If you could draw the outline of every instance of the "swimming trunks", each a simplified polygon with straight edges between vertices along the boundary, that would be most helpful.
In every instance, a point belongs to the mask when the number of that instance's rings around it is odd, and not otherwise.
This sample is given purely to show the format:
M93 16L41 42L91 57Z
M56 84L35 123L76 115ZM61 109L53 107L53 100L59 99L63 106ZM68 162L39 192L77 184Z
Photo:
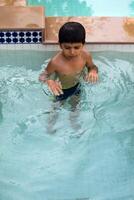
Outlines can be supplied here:
M76 85L72 87L67 89L63 89L63 94L62 94L58 96L56 96L56 100L59 101L64 100L73 95L79 95L80 93L80 83L77 83Z

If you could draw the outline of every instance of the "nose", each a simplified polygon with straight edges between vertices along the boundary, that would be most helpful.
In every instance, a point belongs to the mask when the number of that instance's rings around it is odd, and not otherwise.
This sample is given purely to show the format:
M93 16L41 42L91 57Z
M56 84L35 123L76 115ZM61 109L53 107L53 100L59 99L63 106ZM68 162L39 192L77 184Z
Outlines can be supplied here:
M70 50L70 54L73 55L75 55L75 51L74 48L71 48Z

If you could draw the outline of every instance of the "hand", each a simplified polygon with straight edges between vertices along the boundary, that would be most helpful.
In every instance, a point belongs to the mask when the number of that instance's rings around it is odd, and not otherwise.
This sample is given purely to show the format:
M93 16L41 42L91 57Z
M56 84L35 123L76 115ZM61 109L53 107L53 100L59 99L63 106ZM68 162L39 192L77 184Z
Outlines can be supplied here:
M46 81L49 88L53 95L54 94L56 96L58 96L62 94L63 94L61 83L58 81L50 80L48 80Z
M43 73L41 75L40 73L39 80L39 81L44 82L46 81L46 78Z
M89 70L91 71L86 75L85 80L92 83L96 83L98 80L98 72L97 74L96 70L92 69L93 70Z

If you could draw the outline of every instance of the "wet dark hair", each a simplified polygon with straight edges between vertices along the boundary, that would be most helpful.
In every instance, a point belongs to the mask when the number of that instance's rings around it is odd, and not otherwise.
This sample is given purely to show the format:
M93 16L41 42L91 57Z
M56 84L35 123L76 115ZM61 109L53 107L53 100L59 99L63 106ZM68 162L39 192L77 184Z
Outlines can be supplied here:
M60 28L59 33L59 43L78 43L76 42L80 43L79 42L83 44L85 43L85 38L86 32L85 34L85 29L82 24L81 24L77 22L68 22L66 23Z

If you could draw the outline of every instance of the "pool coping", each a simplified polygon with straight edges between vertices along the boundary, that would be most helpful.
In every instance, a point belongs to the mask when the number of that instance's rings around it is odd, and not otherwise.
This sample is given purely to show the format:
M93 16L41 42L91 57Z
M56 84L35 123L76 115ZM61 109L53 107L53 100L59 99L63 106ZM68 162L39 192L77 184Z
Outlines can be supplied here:
M16 44L18 45L14 44L2 44L4 45L0 45L0 50L23 50L40 51L60 51L60 48L58 44L52 45L54 44L44 44L46 45L40 44ZM129 52L134 52L134 44L85 44L85 48L92 52L103 51L112 51Z

